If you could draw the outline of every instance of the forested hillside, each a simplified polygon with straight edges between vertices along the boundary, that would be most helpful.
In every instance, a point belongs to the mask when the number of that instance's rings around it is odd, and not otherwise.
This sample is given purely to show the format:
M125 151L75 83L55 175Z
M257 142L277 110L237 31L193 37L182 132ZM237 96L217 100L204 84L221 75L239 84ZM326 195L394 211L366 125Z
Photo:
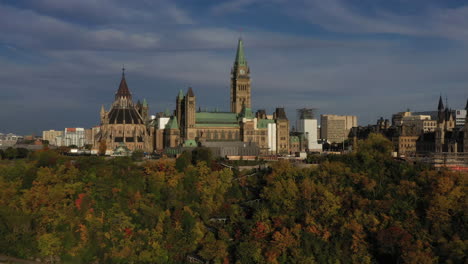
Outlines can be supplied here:
M49 150L39 151L22 160L0 162L0 253L14 257L60 263L184 263L189 260L217 263L465 263L468 246L466 225L467 221L467 174L433 170L422 165L395 161L390 157L391 143L377 135L372 135L369 139L360 143L358 153L342 156L330 156L314 169L298 169L286 161L275 162L270 169L240 172L219 166L214 162L200 162L184 155L176 162L160 160L137 163L128 158L105 159L96 157L69 158Z

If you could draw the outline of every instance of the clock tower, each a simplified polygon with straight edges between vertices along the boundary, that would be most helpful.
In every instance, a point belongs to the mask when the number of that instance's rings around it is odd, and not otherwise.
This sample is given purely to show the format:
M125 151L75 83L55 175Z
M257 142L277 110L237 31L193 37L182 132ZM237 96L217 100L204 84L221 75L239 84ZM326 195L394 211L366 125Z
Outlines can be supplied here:
M243 107L251 108L251 89L250 70L248 66L245 58L242 39L239 39L235 61L233 67L231 71L231 90L230 94L231 112L236 113L240 113Z

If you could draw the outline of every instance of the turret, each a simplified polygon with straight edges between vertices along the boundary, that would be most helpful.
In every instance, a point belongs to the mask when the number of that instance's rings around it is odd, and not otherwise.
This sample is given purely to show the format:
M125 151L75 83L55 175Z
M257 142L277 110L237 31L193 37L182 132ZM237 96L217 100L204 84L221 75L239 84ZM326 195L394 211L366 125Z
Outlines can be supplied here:
M443 123L445 119L444 114L444 105L442 99L442 98L440 95L438 106L438 123Z
M185 111L184 112L184 116L185 120L184 125L184 136L186 140L189 139L195 139L195 133L193 130L195 127L195 122L196 102L196 98L193 91L191 87L190 86L185 97L184 102Z
M242 109L242 107L251 108L251 91L250 72L244 52L243 43L242 39L239 39L237 49L236 55L233 67L231 73L231 91L230 96L231 108L231 112L240 113Z

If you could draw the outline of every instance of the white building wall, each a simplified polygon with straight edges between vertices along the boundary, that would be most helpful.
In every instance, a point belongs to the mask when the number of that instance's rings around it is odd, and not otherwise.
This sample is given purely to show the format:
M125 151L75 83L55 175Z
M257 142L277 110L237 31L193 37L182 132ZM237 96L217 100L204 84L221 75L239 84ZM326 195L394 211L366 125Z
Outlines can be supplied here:
M320 150L322 149L322 145L318 143L318 123L316 119L298 119L300 120L297 120L296 128L297 126L297 131L305 134L307 138L308 142L308 144L307 148L310 150Z
M269 123L268 126L268 143L269 151L274 152L276 152L277 146L276 137L277 139L276 132L276 124L274 123Z
M65 128L63 137L64 145L66 146L75 145L79 147L83 147L85 144L85 129L83 128Z
M158 117L157 124L159 129L164 129L168 122L169 122L170 118L168 117L160 117L159 119Z

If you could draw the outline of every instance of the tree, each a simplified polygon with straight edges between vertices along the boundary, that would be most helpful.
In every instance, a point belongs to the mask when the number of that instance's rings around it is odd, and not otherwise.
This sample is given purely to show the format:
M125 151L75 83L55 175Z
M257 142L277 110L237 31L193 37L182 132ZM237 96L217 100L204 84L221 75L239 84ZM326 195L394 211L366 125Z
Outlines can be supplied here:
M192 152L192 164L196 165L198 162L203 161L210 167L213 156L212 158L212 153L210 149L205 147L196 147Z
M185 151L176 159L176 163L175 165L176 169L180 172L184 171L191 163L192 159L192 153L189 151Z
M104 140L103 140L99 142L99 150L98 154L101 156L102 156L106 155L107 147L106 141Z
M8 159L14 159L16 158L18 153L17 154L17 150L16 148L8 147L4 152L5 158Z
M144 151L139 149L134 151L133 151L131 155L132 159L135 161L141 161L144 157Z
M87 144L83 146L85 147L84 148L87 150L91 150L93 145L91 144Z
M28 157L29 151L28 149L24 148L17 148L17 158L21 158L20 159Z

